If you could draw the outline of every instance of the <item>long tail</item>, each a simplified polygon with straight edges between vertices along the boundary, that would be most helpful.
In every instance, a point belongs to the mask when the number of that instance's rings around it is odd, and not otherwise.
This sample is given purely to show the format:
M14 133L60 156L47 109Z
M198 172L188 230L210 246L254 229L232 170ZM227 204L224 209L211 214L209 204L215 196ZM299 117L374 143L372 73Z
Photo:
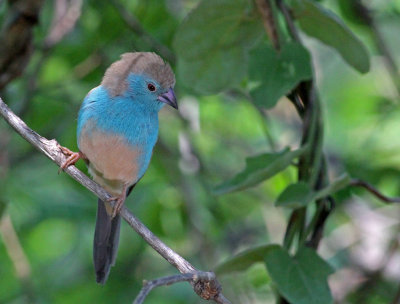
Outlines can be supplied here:
M119 241L120 224L121 220L119 214L112 219L108 214L104 202L99 199L98 204L96 224L95 231L93 249L93 257L97 283L104 284L107 280L110 271L110 267L114 265L117 253Z

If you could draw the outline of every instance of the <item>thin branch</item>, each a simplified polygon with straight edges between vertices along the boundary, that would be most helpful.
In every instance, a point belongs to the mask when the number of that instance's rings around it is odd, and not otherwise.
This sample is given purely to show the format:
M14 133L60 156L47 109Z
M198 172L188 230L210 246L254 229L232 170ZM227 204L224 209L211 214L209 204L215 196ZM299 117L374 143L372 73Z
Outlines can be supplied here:
M147 296L151 291L153 289L160 286L171 285L179 282L188 281L193 281L195 277L195 274L191 273L184 273L186 274L181 274L164 277L160 278L150 281L145 281L143 282L143 286L140 292L134 301L133 304L142 304Z
M383 201L389 203L400 203L400 197L389 197L383 194L376 188L367 182L357 179L353 179L350 183L349 185L352 186L357 187L361 187L365 189L378 198Z
M11 111L0 97L0 113L9 125L26 140L49 158L59 166L65 162L66 156L61 152L59 143L55 139L49 140L41 136L30 128L17 116ZM156 236L135 216L124 206L120 213L121 217L155 250L165 259L182 273L195 273L199 271L196 268L165 244ZM231 303L221 294L219 282L214 277L212 281L199 281L193 286L196 293L203 298L209 300L213 300L217 303ZM108 192L88 177L74 166L71 166L65 169L65 172L93 193L103 201L107 201L111 196ZM210 288L217 285L219 288ZM114 207L114 201L110 204Z
M264 27L270 40L271 40L273 45L275 49L279 51L280 49L280 43L277 29L272 6L270 0L256 0L257 7L261 15L263 21Z
M285 21L285 22L292 37L295 41L300 42L301 42L301 40L297 30L294 24L292 15L291 14L291 13L283 1L284 0L276 0L277 5L278 7L281 11L284 17Z
M167 285L171 285L177 283L186 281L188 282L192 282L195 284L199 281L211 281L215 280L215 274L210 272L205 272L197 271L199 272L181 274L163 277L150 281L144 281L143 286L140 292L132 304L142 304L147 296L154 288Z
M335 206L335 202L333 197L329 196L329 197L322 199L318 202L318 209L313 219L315 219L315 224L311 227L313 228L311 234L310 238L307 240L306 245L311 248L318 249L319 244L323 236L324 228L326 221L333 210Z

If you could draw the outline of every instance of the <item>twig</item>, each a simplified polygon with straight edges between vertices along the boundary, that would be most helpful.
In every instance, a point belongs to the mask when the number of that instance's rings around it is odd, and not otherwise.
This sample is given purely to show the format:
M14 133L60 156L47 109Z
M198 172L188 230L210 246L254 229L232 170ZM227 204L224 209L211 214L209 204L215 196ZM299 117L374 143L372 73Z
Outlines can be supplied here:
M306 245L311 248L318 249L319 244L323 236L324 227L327 220L330 214L333 210L335 206L335 202L333 197L329 196L329 197L322 199L318 202L318 209L313 219L315 219L315 224L309 226L313 228L311 234L310 238L307 240Z
M161 286L169 285L184 281L191 282L195 284L199 281L207 281L211 282L211 281L215 280L215 274L210 272L205 272L197 271L199 272L181 274L163 277L150 281L144 281L143 286L140 292L132 304L142 304L149 293L155 288Z
M134 301L133 304L142 304L147 296L151 291L153 289L160 286L170 285L176 283L186 281L193 281L195 277L195 274L189 273L184 273L186 274L181 274L164 277L160 278L150 281L145 281L143 282L143 286L140 292Z
M257 7L261 15L263 21L264 27L270 40L271 40L273 45L275 49L279 51L280 49L280 43L277 29L273 12L273 9L270 0L256 0Z
M30 128L17 116L11 111L0 97L0 113L9 125L26 140L49 158L59 166L66 160L65 155L61 152L59 143L54 139L49 140L41 136ZM182 273L195 273L199 271L196 268L166 245L157 237L135 216L124 206L120 213L121 217L155 250L165 259ZM107 201L111 196L108 192L88 177L74 166L71 166L65 169L65 172L93 193L103 201ZM193 286L196 293L203 298L209 300L213 300L217 303L230 303L222 294L219 288L211 289L212 286L220 286L218 281L215 278L211 281L200 281ZM111 202L112 207L115 202Z
M357 179L353 179L350 183L349 185L352 186L357 187L361 187L365 189L381 200L388 203L400 203L400 197L394 197L392 198L387 196L383 194L376 188L367 182Z
M278 7L281 11L285 19L285 22L291 35L297 42L301 42L301 40L297 30L294 24L292 15L291 14L291 13L282 0L276 0L277 5Z

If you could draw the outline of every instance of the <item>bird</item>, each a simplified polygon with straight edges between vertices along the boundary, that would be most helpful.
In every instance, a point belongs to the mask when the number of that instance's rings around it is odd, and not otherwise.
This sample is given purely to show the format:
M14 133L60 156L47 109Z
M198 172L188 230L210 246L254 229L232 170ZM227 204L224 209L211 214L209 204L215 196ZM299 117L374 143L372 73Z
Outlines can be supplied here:
M121 55L120 59L112 64L106 71L99 86L90 90L83 102L79 111L77 125L77 136L78 152L73 152L65 147L61 147L61 151L67 156L67 160L61 165L61 170L75 164L79 159L83 159L88 167L88 171L94 180L112 195L111 200L115 201L114 208L109 204L99 199L98 203L93 248L93 259L97 283L103 284L107 281L111 266L114 266L118 249L120 225L120 217L119 212L124 204L126 198L145 173L149 165L158 136L158 113L165 104L178 109L177 99L174 92L175 80L174 72L168 63L155 53L151 52L129 52Z

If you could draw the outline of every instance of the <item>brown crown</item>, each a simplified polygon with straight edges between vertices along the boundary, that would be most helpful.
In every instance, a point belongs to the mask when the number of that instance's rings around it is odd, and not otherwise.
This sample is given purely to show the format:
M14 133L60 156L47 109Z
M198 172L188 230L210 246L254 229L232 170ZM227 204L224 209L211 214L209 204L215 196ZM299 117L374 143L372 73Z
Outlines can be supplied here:
M126 79L131 72L135 74L143 74L155 80L165 89L173 87L175 83L175 76L169 64L165 62L161 57L154 53L150 52L135 52L133 53L125 53L121 55L121 59L113 63L106 71L101 84L109 90L111 95L114 96L121 95L127 88L127 84Z

